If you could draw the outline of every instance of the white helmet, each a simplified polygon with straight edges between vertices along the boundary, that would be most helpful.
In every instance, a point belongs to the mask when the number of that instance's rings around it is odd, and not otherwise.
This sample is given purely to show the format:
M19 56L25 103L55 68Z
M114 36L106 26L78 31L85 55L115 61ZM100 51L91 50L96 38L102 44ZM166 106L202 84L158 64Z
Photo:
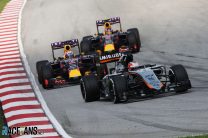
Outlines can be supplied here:
M130 70L139 66L138 62L129 62L128 65L128 69L130 69Z

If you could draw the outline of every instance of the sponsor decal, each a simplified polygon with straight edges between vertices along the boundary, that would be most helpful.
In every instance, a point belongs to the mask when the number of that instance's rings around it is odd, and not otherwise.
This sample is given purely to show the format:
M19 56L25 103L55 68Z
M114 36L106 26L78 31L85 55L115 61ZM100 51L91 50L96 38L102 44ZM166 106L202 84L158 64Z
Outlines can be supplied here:
M121 57L123 54L124 53L116 53L114 54L109 54L100 56L100 61L105 60L117 58Z
M12 127L2 126L2 136L6 136L19 135L42 135L44 134L43 130L39 130L37 129L39 128L30 126L26 127Z

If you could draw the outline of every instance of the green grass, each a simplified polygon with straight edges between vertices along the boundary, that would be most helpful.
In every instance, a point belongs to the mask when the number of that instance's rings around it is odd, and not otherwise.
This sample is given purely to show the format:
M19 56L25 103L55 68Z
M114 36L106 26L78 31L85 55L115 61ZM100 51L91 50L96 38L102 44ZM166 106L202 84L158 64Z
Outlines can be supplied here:
M5 6L10 0L0 0L0 13L1 13Z
M193 136L181 137L182 138L208 138L208 134L203 134L205 135Z

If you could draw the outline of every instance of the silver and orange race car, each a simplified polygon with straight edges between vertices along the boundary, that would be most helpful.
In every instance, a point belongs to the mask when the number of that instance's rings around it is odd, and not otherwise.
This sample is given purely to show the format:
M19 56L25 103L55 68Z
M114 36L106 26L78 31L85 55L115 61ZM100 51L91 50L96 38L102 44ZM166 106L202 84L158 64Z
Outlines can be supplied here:
M166 68L166 66L153 64L140 65L133 62L132 57L127 54L127 55L122 56L120 60L116 64L115 68L110 69L112 74L108 74L101 79L98 79L95 75L85 76L82 77L80 87L81 85L81 91L83 98L85 102L89 102L96 101L102 98L111 100L115 103L124 102L128 101L131 98L139 98L156 95L168 92L174 91L178 93L182 93L186 91L192 87L187 73L185 67L179 64Z

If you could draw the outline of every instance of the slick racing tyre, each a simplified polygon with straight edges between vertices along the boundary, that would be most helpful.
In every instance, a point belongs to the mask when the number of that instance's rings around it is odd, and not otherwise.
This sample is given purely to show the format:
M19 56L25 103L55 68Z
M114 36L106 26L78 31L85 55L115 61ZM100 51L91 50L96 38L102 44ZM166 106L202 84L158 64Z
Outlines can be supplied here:
M133 52L139 52L140 50L141 44L139 32L137 28L130 28L132 29L128 29L127 32L129 32L128 39L130 47L131 48Z
M114 104L121 102L126 102L128 100L127 96L126 92L127 94L127 82L125 77L123 76L113 76L111 80L112 86L113 96L113 100Z
M49 62L47 63L41 67L42 73L42 85L44 89L46 89L53 88L53 84L52 84L51 80L53 77L53 72L51 64Z
M46 64L47 62L48 64L48 60L42 60L44 61L40 61L36 62L36 69L38 76L38 80L41 85L42 83L42 71L41 70L42 66Z
M90 76L83 76L80 81L80 85L81 91L83 98L85 101L86 102L91 102L96 101L100 99L100 95L98 83L96 76L92 75L88 75Z
M83 39L80 44L81 49L81 53L87 54L91 52L92 50L91 40L87 38L91 38L93 36L85 36L87 37L83 37Z
M83 37L83 41L87 40L93 37L94 36L91 35Z
M192 87L186 70L182 65L175 65L171 67L170 66L169 76L170 82L176 85L175 90L177 92L184 92L191 88Z

